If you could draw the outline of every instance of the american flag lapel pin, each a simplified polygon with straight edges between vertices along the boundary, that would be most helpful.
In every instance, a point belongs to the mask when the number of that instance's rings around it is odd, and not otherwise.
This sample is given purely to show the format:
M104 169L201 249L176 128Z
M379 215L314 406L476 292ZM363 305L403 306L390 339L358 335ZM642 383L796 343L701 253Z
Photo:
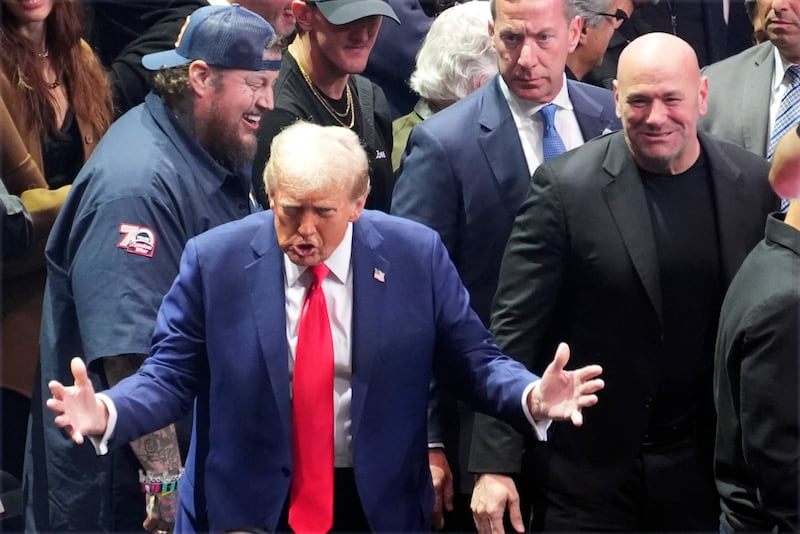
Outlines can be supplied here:
M373 275L374 279L379 282L384 283L385 281L385 273L381 270L377 268L374 268Z

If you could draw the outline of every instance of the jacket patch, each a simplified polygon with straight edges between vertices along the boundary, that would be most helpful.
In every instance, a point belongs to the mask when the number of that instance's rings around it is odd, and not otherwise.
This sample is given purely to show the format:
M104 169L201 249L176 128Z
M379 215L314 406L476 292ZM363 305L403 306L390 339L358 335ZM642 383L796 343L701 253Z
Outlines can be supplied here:
M155 250L156 240L156 235L152 230L146 227L132 224L121 223L119 227L119 233L124 235L116 246L126 251L126 252L152 258Z

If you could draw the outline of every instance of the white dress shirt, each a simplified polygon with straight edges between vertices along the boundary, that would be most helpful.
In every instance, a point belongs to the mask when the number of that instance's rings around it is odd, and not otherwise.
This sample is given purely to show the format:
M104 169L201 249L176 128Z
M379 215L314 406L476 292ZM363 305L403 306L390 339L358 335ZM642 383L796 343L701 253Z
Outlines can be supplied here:
M581 146L585 141L582 134L568 93L566 77L564 73L561 90L551 102L544 103L522 99L513 94L501 76L499 78L500 89L507 101L517 128L529 171L531 175L544 160L542 147L543 127L541 116L538 111L547 104L552 103L558 107L554 119L556 129L567 151Z
M352 357L351 352L353 288L351 263L352 235L352 223L350 223L342 241L324 263L331 271L322 283L327 306L334 350L334 387L333 396L334 418L334 467L352 467L351 405L352 395L351 383L352 369ZM307 268L296 265L284 254L286 332L289 348L289 370L292 377L297 343L297 337L300 314L307 290L312 280L310 273L306 274Z
M334 386L333 397L334 419L334 467L353 467L351 426L352 328L353 286L351 261L352 243L352 223L350 223L342 241L324 263L331 271L322 283L328 312L334 349ZM306 274L307 268L296 265L283 254L286 321L286 333L289 349L289 364L290 380L293 371L300 314L307 290L311 283L311 274ZM99 392L98 397L107 405L109 418L105 434L100 438L88 436L98 455L108 453L107 443L113 433L117 418L117 412L111 399ZM524 391L521 400L521 405L539 440L545 441L551 420L534 421L527 404L528 394L537 382L533 382Z

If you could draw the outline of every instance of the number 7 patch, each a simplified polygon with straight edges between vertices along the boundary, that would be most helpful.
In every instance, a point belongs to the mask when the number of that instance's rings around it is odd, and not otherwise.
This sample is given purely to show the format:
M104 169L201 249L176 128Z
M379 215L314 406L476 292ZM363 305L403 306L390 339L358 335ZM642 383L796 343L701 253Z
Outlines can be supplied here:
M156 235L152 230L146 227L132 224L121 223L119 227L119 233L124 235L117 245L117 248L120 248L130 253L152 258L155 250L156 240Z

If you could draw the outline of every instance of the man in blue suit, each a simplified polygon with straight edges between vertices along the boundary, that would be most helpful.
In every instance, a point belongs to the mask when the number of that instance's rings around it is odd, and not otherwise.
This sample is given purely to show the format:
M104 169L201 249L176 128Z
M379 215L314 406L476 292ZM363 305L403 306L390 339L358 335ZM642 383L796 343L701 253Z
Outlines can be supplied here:
M596 391L603 387L598 365L567 373L568 348L564 344L540 381L522 366L502 355L469 305L468 296L436 233L421 225L363 209L369 187L367 156L356 135L347 129L299 122L275 137L265 175L272 209L201 235L187 243L179 274L160 308L152 353L138 373L96 397L81 360L72 360L75 387L52 382L48 406L59 415L54 420L78 443L91 434L100 453L181 416L196 398L192 445L181 481L177 531L283 530L344 531L429 531L434 498L427 460L426 409L432 375L478 409L500 417L527 434L533 430L541 437L549 419L571 419L575 425L583 424L581 409L597 403ZM304 454L292 452L296 422L308 414L290 408L298 390L299 339L303 337L301 310L314 271L322 264L330 271L320 283L327 305L334 360L332 445L320 436L314 447L334 446L332 520L306 529L293 525L291 500L305 489L294 478ZM156 481L154 492L172 489Z
M420 222L438 231L471 297L471 305L483 322L488 325L491 302L496 288L501 258L518 208L526 194L532 173L544 161L542 109L548 104L555 104L555 126L566 150L573 149L609 130L618 130L621 126L614 109L613 94L608 90L565 79L566 58L576 47L582 31L581 21L571 0L491 0L492 19L489 28L498 57L499 75L467 97L415 127L410 136L393 194L391 213ZM467 509L473 480L466 470L467 444L471 435L471 416L463 407L454 408L451 399L443 398L444 424L441 434L432 427L431 444L444 442L449 462L456 474L456 508ZM448 466L432 452L432 464ZM447 484L439 484L444 495Z

